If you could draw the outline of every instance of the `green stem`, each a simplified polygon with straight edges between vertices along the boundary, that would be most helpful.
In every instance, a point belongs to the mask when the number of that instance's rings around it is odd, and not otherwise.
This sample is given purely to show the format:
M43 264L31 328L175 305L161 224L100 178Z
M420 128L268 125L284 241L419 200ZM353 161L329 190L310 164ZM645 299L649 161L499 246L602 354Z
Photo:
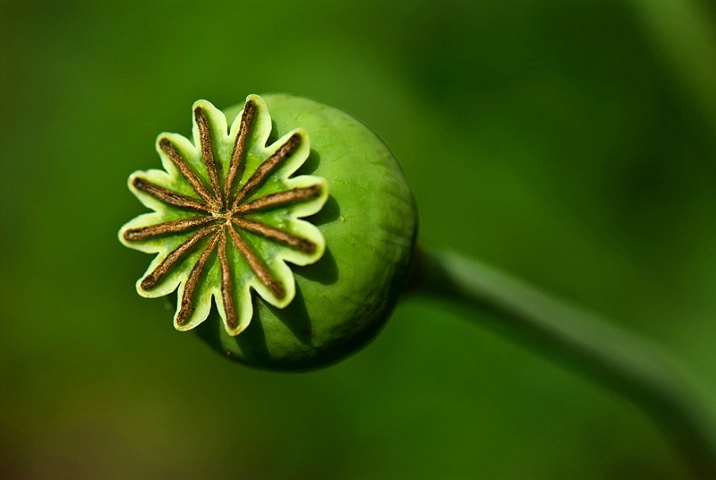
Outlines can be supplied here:
M716 478L716 423L713 406L687 372L679 368L659 350L642 339L620 329L599 317L563 303L481 264L452 253L422 249L417 256L415 293L438 297L461 305L471 310L492 314L474 316L475 320L483 321L510 338L518 337L564 364L577 369L626 397L652 417L671 439L699 478Z

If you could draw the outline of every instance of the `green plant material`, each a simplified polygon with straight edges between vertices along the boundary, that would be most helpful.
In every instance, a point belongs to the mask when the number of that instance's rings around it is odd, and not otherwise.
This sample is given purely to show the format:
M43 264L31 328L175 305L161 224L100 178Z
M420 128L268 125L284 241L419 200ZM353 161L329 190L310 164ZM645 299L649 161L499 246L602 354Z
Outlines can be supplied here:
M404 288L416 231L416 211L413 197L391 152L373 132L344 112L307 100L285 95L249 96L245 104L229 110L226 116L204 100L194 103L193 143L180 135L164 133L158 137L157 146L164 169L133 173L129 181L130 190L154 213L141 215L121 228L120 240L129 247L157 255L144 276L137 283L137 292L146 297L166 296L178 288L178 303L174 323L178 330L194 330L220 353L255 367L292 370L318 367L339 359L366 343L382 325Z
M670 64L675 77L680 79L697 107L711 123L711 127L716 129L716 89L714 83L716 76L716 30L714 26L714 17L703 0L631 0L638 17L648 32L654 45L660 52L666 63Z
M179 135L166 133L159 136L157 146L165 171L155 170L136 172L129 178L129 188L153 213L142 215L125 225L120 232L120 239L126 246L157 255L143 278L137 282L137 291L144 297L164 296L179 288L179 303L173 322L178 330L191 330L207 319L213 296L228 334L236 336L248 327L253 313L251 289L268 303L280 308L287 306L295 296L295 285L287 260L300 266L314 263L323 255L325 244L322 235L314 226L299 219L318 212L328 197L325 179L307 175L288 178L308 159L309 147L306 132L297 128L266 147L272 125L264 103L258 95L248 98L244 114L233 123L229 132L224 115L208 102L200 100L194 104L194 143Z
M470 316L512 339L525 342L530 347L592 378L623 395L652 417L674 443L698 478L716 478L716 421L713 403L706 398L700 385L690 374L657 348L640 338L616 327L604 319L555 299L480 263L446 251L422 249L418 252L414 293L439 298L467 308L471 313L480 312L488 315Z
M245 104L227 110L225 115L203 100L194 105L194 143L176 134L161 134L157 145L166 171L137 172L130 177L130 188L153 213L142 215L121 228L120 240L130 247L158 255L136 287L142 296L164 296L179 288L175 326L182 331L191 329L218 351L242 363L268 369L297 370L324 366L349 354L372 339L410 283L410 293L439 297L494 318L495 328L573 366L630 399L665 429L699 477L716 479L716 422L711 404L686 372L676 367L658 349L599 318L554 300L475 262L442 251L414 250L417 225L414 199L390 150L372 131L347 114L316 102L286 95L249 96Z

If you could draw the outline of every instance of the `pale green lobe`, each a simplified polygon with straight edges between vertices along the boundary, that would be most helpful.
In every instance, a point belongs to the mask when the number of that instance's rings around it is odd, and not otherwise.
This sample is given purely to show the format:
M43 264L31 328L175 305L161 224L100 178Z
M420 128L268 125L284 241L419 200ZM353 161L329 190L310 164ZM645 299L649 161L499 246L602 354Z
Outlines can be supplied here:
M247 97L256 107L255 117L246 140L243 161L234 181L233 197L257 169L293 135L300 137L300 144L280 166L239 203L243 204L273 194L303 187L320 186L320 194L311 198L242 216L246 219L311 242L317 247L309 252L296 250L278 242L234 226L235 235L258 257L268 273L279 285L284 295L277 295L260 280L239 251L222 218L214 218L215 229L199 239L166 273L156 285L144 289L141 280L153 272L179 247L212 223L184 231L137 240L124 238L128 231L184 219L215 217L226 210L209 212L177 207L135 186L135 182L140 179L201 204L221 205L226 193L224 188L232 154L241 123L240 114L229 127L223 113L205 100L197 101L192 108L193 140L169 132L159 135L156 146L164 170L137 171L129 177L129 188L152 213L143 214L123 226L118 237L125 246L156 255L145 274L137 283L137 292L144 297L157 297L167 295L177 290L178 304L174 320L177 330L190 330L205 321L216 305L226 335L237 335L247 328L254 314L252 291L273 307L285 308L295 297L295 283L291 269L286 262L298 265L308 265L318 260L324 252L325 244L321 233L314 225L300 218L318 213L328 197L328 185L322 177L304 175L293 176L310 155L310 142L306 131L298 128L287 131L283 138L270 142L271 118L265 103L260 97L254 95ZM192 296L194 310L183 323L179 321L182 300L193 269L208 247L212 253L204 256L206 261ZM205 114L209 129L216 175L212 178L202 154L201 129L193 113L198 109ZM230 269L224 269L223 276L230 272L231 299L239 320L234 326L227 319L226 295L222 295L222 266L220 260L220 249L224 248ZM199 185L191 183L162 145L168 140L189 168L189 176L194 175ZM225 235L221 243L215 235Z

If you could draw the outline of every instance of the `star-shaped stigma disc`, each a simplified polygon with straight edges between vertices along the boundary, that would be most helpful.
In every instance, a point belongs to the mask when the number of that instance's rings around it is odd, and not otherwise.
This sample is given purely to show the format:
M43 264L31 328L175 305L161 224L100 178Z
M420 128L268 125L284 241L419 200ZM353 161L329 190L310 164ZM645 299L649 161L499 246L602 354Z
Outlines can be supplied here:
M146 297L165 296L178 288L178 305L174 319L175 327L180 330L192 329L206 319L211 309L213 296L228 333L236 336L248 326L253 314L252 290L268 303L279 308L286 307L295 297L295 280L287 262L297 265L312 264L322 257L325 247L323 236L315 226L302 218L317 213L325 203L328 195L327 183L321 177L302 175L291 177L310 155L309 136L303 129L294 130L267 146L272 126L267 106L259 96L249 95L242 111L228 129L225 115L206 100L197 101L193 108L193 142L178 134L164 133L157 138L157 147L164 169L134 172L129 179L129 188L152 213L143 214L126 224L120 231L120 241L130 248L157 254L146 273L137 283L137 292Z

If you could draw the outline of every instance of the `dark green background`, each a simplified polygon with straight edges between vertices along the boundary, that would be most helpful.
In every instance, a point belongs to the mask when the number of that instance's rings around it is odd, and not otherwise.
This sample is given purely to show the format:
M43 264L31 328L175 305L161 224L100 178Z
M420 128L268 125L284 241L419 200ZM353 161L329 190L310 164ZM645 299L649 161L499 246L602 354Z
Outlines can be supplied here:
M116 239L118 227L144 209L125 187L130 172L160 166L153 139L164 130L189 133L192 101L203 97L224 108L252 93L283 91L310 97L352 112L382 134L400 159L421 207L421 239L472 255L599 312L665 346L704 380L709 394L716 390L716 8L710 0L271 1L0 1L0 479L49 479L672 479L687 478L683 464L658 430L624 399L475 325L447 307L415 299L401 305L381 335L367 349L339 364L307 375L258 372L227 362L189 334L175 332L163 301L139 298L133 287L151 257L123 248Z

